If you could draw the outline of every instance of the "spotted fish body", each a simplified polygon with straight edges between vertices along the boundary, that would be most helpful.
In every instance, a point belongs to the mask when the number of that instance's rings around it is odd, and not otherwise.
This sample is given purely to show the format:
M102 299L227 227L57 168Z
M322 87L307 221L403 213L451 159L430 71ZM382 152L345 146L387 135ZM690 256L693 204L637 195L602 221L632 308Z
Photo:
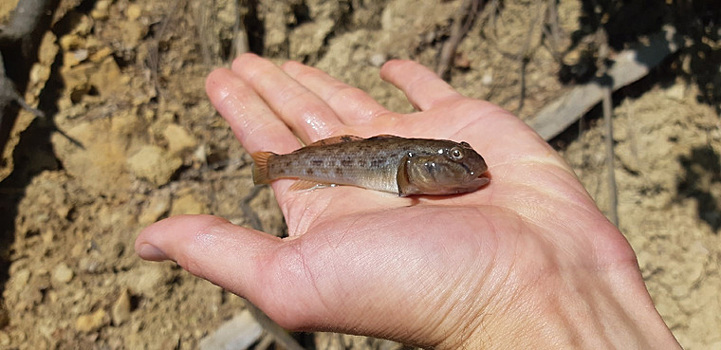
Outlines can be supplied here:
M463 193L475 190L486 184L489 180L481 175L488 169L482 157L465 142L458 143L450 140L420 139L403 138L389 135L381 135L365 139L355 136L341 136L319 141L288 154L280 155L268 152L259 152L252 155L254 159L253 177L256 184L265 184L281 178L293 178L301 180L294 185L295 188L309 188L319 184L350 185L375 190L394 193L404 196L411 195L433 195Z

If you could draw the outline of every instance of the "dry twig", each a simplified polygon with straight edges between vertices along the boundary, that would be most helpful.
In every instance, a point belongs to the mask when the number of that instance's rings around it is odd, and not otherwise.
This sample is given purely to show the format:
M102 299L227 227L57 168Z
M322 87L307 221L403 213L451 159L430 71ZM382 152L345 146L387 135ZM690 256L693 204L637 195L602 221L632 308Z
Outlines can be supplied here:
M649 36L646 43L633 45L630 49L617 53L614 57L614 64L606 71L613 83L612 90L616 90L640 79L648 74L650 70L661 62L669 55L677 51L683 43L681 36L677 34L675 29L667 26L663 31ZM595 79L587 83L576 87L558 99L546 105L533 119L529 120L528 124L546 140L550 140L559 134L580 118L594 106L598 104L603 98L602 83L601 79Z
M12 110L13 103L17 103L21 107L38 116L45 116L42 112L29 106L24 100L20 91L24 90L31 64L36 61L35 52L39 43L44 30L43 26L48 24L58 0L20 0L17 5L8 24L0 28L0 150L4 149L7 138L15 122L16 112ZM14 68L8 76L6 69L12 63Z
M450 37L442 47L439 60L436 71L437 74L444 79L448 80L451 66L455 57L457 48L462 40L470 29L481 6L480 0L465 0L459 8L452 25Z

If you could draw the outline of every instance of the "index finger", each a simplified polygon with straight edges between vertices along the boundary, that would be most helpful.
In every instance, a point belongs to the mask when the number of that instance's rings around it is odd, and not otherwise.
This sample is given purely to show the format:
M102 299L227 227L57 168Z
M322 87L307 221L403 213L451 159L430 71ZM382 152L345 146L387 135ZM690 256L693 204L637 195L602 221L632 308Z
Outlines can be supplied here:
M426 111L440 104L464 97L457 92L447 83L434 73L424 66L414 61L402 60L392 60L387 62L382 66L380 74L382 79L384 79L403 91L410 102L418 109L422 111Z

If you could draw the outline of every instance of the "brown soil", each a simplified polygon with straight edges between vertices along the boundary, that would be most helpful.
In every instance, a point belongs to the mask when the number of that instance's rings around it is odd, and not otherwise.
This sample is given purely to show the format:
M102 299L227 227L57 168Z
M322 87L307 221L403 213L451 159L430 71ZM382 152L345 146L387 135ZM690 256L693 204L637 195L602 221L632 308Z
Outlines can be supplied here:
M258 220L265 231L282 236L285 225L268 188L254 192L248 167L250 159L204 96L204 78L211 69L231 61L237 10L233 1L161 1L100 0L84 2L62 0L53 32L46 34L24 98L32 105L50 97L58 111L46 121L21 111L0 165L0 292L0 349L76 348L194 349L199 340L245 307L241 299L168 263L143 262L133 252L133 242L141 228L163 217L185 213L211 213L245 226ZM613 13L607 25L614 50L657 29L661 19L688 29L688 46L647 78L615 94L614 136L620 227L637 252L643 276L660 312L686 349L721 349L721 277L718 270L721 257L721 128L717 92L720 35L697 30L683 18L703 18L663 4L653 11ZM433 67L462 1L260 0L253 10L241 10L252 50L279 61L289 58L306 62L365 90L394 111L412 110L401 94L378 77L379 64L389 58L411 58ZM482 13L459 48L450 83L466 95L492 101L527 118L564 91L561 62L580 62L594 44L571 40L587 30L588 16L582 1L564 1L559 6L560 40L552 40L544 15L549 2L512 0ZM554 141L603 210L609 207L602 122L593 110L587 119ZM360 337L308 334L297 337L307 346L322 349L374 349L389 345ZM6 18L15 1L0 5L0 22ZM251 211L243 209L243 201L250 201Z

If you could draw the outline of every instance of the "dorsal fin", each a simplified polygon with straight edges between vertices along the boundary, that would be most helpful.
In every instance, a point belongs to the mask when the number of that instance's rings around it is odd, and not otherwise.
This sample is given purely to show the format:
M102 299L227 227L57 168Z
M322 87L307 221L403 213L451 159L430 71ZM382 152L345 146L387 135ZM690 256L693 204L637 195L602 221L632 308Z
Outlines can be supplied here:
M369 139L369 140L376 139L376 140L383 139L391 139L402 138L400 137L395 135L385 134L380 134L382 135L377 135L370 138Z
M339 135L341 136L336 136L320 140L317 141L308 145L307 147L313 147L329 145L333 144L350 142L355 141L363 140L363 138L358 136L352 135Z

